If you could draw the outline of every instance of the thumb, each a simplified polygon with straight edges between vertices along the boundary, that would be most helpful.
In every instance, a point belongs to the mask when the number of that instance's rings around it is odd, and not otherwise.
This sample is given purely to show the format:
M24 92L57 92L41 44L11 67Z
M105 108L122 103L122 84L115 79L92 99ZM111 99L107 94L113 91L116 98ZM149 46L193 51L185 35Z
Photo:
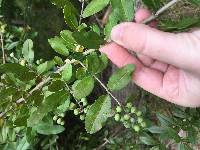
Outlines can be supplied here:
M200 49L200 42L199 38L192 33L184 33L178 34L163 32L158 30L154 28L152 28L146 25L134 23L122 23L122 24L115 26L112 31L111 35L111 39L118 44L124 47L125 48L150 57L155 59L175 66L180 68L185 69L191 68L191 66L194 66L194 61L196 61L196 63L200 63L200 55L198 55L196 51Z

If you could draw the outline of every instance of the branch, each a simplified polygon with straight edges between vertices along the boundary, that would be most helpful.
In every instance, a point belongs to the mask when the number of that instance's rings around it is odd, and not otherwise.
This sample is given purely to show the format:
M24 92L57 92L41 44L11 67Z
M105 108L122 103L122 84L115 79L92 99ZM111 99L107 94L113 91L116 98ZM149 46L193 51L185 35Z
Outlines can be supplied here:
M169 3L165 5L161 8L153 15L148 18L142 22L143 24L147 24L154 20L163 13L171 7L175 5L177 2L182 1L180 0L173 0L169 2Z
M3 35L2 32L0 36L1 38L1 45L3 58L3 64L5 64L6 63L5 52L3 39Z
M35 88L30 91L26 97L28 97L32 95L32 93L36 91L41 89L44 85L52 80L53 79L49 77L47 78L38 84ZM64 61L66 62L65 65L64 65L58 69L55 73L59 73L62 72L67 65L76 62L72 60L73 61L68 60ZM7 113L13 109L13 106L11 106L7 111L0 113L0 118L1 118L7 114ZM25 99L23 98L21 98L17 100L16 103L19 104L24 102L26 103Z
M118 99L114 96L104 84L99 78L98 80L98 77L94 75L92 75L95 79L95 81L96 79L98 83L99 81L99 83L106 91L118 104L120 106L122 106ZM80 65L86 69L87 70L89 69L82 63L83 62L78 61Z
M79 22L79 26L80 25L82 21L84 8L85 2L85 0L82 0L81 11Z

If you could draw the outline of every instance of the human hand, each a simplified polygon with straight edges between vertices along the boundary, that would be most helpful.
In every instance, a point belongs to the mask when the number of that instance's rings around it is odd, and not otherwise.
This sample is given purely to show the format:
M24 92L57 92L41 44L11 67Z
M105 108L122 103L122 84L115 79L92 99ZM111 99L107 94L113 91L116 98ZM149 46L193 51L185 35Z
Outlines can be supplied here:
M136 64L136 70L133 76L133 79L137 85L150 92L156 95L173 103L183 106L192 107L196 107L200 106L200 30L197 30L186 33L178 33L180 34L162 32L152 27L145 25L139 23L151 14L146 10L142 9L136 13L136 17L135 19L137 23L123 23L114 27L112 31L111 38L113 42L107 45L100 49L101 52L106 54L111 61L119 67L124 66L128 64ZM137 53L137 57L130 54L126 49L133 51Z

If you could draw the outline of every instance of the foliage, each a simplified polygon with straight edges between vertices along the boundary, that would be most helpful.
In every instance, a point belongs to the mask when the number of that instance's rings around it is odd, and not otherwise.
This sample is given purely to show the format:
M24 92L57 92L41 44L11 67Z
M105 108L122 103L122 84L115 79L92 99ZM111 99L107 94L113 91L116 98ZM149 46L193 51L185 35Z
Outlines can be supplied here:
M36 48L38 43L33 40L37 37L37 33L31 29L32 23L20 27L12 24L12 17L20 18L21 17L11 12L12 7L17 12L25 12L27 8L29 13L23 16L31 15L25 1L18 1L12 2L5 0L0 1L1 25L0 31L1 37L1 56L6 56L0 58L0 128L0 149L18 149L22 150L29 149L91 149L95 148L118 149L139 149L142 147L145 149L169 149L171 145L164 143L169 142L177 143L178 149L191 149L198 144L199 124L200 113L199 109L194 109L184 108L172 105L164 111L160 109L161 112L154 112L152 106L147 101L143 102L139 100L143 96L152 102L151 95L140 90L135 94L128 97L126 101L119 100L111 92L123 90L130 82L135 69L133 64L127 65L119 69L105 81L101 81L100 77L109 64L107 57L98 51L101 45L105 43L109 38L111 30L116 24L126 21L133 21L135 9L135 0L92 0L90 1L50 0L60 12L63 12L64 20L67 25L60 33L46 40L55 52L54 58L50 57L46 60L36 57L38 56ZM163 30L168 31L181 31L193 27L198 27L200 23L197 17L192 18L186 17L176 22L170 19L163 19L161 15L159 27ZM103 13L108 6L112 6L112 10L108 17L108 21L103 27L98 24L98 20L88 22L92 18L98 17L97 15ZM155 12L165 4L165 1L143 0L143 2L147 7ZM191 0L193 6L199 6L199 0ZM70 145L66 146L65 143L61 142L62 136ZM41 0L35 0L31 3L41 4ZM103 89L103 92L95 93L95 89ZM140 97L138 99L138 93L142 93ZM164 102L164 106L169 105ZM45 51L45 49L39 51Z

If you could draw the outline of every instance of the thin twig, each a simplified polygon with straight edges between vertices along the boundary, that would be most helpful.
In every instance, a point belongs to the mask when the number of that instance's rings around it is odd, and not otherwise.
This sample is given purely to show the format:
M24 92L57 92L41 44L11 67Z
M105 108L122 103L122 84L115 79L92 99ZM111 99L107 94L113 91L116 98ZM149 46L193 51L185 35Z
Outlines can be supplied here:
M3 64L5 64L6 63L5 52L3 38L3 34L1 33L0 37L1 39L1 43L2 53L3 57L2 55L3 60Z
M165 5L161 8L154 14L152 15L142 22L143 24L147 24L154 20L163 13L171 7L175 5L177 2L182 1L180 0L173 0L171 1L167 4Z
M85 2L85 0L82 0L81 11L79 22L79 26L80 25L82 21L84 8Z
M99 83L106 91L118 104L118 105L122 106L118 99L114 96L104 84L105 83L101 83L103 82L99 79L98 78L97 76L93 75L92 75L95 79L95 81L96 79ZM79 64L87 70L89 69L83 64L83 63L79 61Z
M47 78L41 82L34 88L28 93L27 97L31 96L33 92L34 92L41 89L46 83L50 82L52 78L49 77ZM71 63L73 63L76 61L68 61L70 60L66 61L65 65L64 65L58 69L55 73L59 73L63 71L66 66L67 65ZM7 110L7 111L0 113L0 118L1 118L7 114L7 113L13 109L12 105L10 108L10 109ZM23 98L21 98L17 100L16 103L19 104L25 102L25 99Z

